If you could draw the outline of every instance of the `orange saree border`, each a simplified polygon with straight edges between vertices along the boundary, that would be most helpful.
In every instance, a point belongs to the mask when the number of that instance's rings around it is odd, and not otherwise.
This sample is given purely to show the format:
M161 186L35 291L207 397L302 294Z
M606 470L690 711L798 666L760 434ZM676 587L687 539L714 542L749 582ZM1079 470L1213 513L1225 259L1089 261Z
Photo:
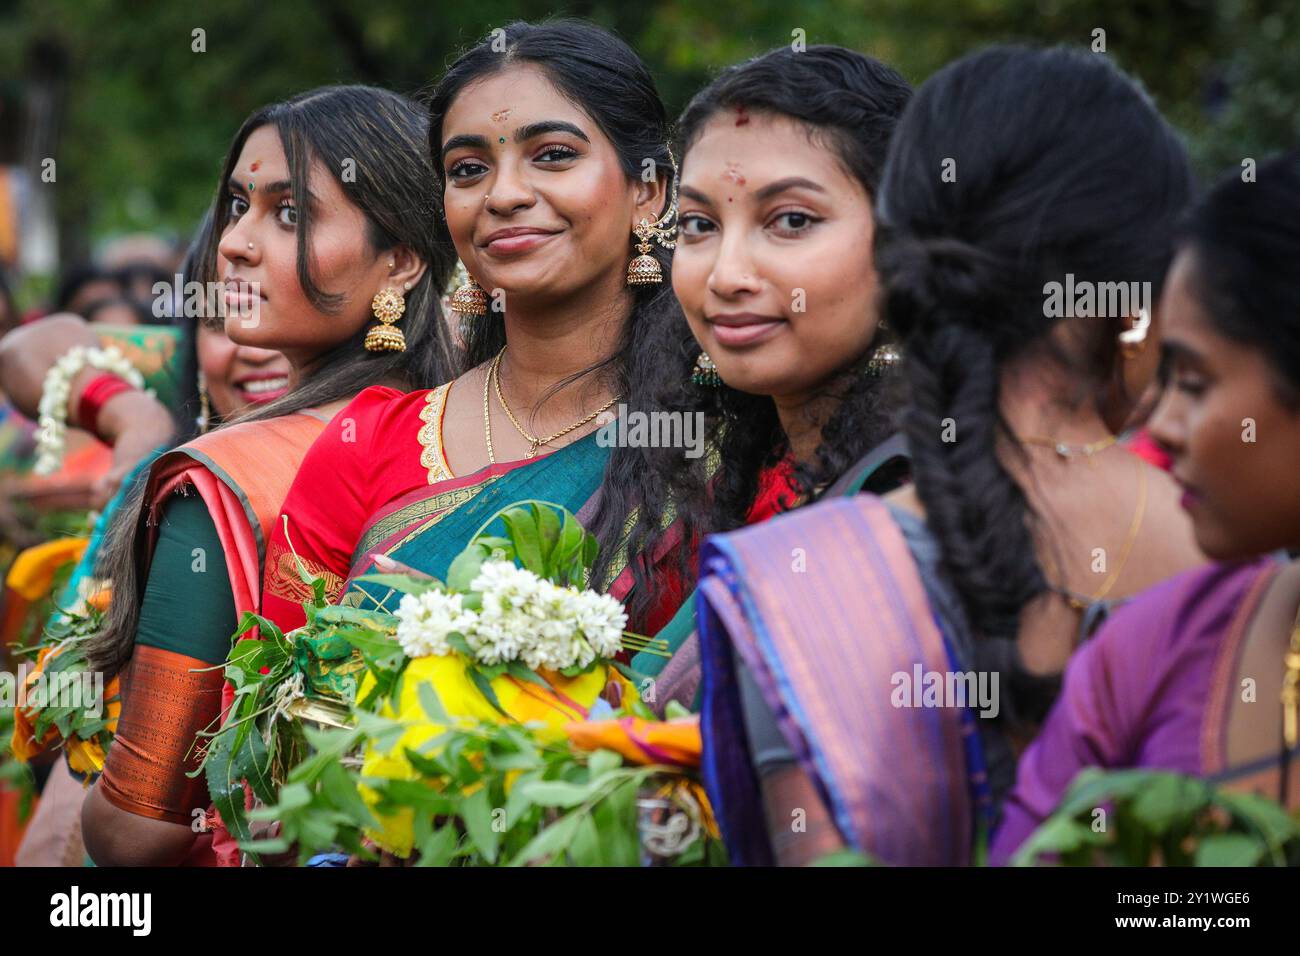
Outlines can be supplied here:
M278 418L228 425L161 456L151 469L146 494L148 513L145 547L146 561L157 542L159 513L168 496L187 486L194 488L202 498L214 522L221 543L235 603L236 618L260 610L263 559L273 524L308 449L325 428L326 421L311 414L297 413ZM220 865L238 865L238 847L227 832L220 828L213 833L212 849ZM223 685L222 704L223 713L233 700L233 689ZM276 450L274 457L266 454L268 446Z

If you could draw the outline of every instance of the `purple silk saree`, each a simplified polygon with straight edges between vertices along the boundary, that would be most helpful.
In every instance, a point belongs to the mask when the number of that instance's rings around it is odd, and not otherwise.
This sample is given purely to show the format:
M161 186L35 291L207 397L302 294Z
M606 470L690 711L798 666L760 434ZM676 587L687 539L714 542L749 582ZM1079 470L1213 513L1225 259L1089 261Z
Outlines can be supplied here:
M945 674L961 670L933 612L906 541L882 501L869 494L823 502L756 526L705 540L697 605L703 677L703 776L733 864L770 866L774 861L746 733L733 653L748 667L803 769L813 780L846 842L889 864L941 865L969 863L974 841L977 804L987 801L977 734L966 706L900 706L893 679L916 671Z
M1249 789L1277 797L1278 763L1274 758L1254 764L1236 764L1228 757L1227 734L1229 718L1240 690L1238 666L1246 631L1263 595L1282 565L1271 558L1244 564L1216 565L1187 572L1151 589L1126 604L1072 660L1067 669L1064 688L1043 729L1020 762L1017 779L992 845L990 859L995 865L1006 864L1032 831L1051 814L1078 772L1087 766L1164 769L1214 779L1234 789ZM1298 793L1300 761L1292 761L1291 794Z

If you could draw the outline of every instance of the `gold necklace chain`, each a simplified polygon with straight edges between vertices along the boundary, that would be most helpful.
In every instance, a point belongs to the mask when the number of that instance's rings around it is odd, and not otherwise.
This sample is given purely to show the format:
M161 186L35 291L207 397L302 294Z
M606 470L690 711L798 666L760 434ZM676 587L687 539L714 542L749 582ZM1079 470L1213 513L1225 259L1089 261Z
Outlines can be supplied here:
M490 464L495 464L489 409L489 386L504 349L494 359L485 378L483 396L483 413L487 453Z
M1084 602L1077 595L1062 584L1050 584L1051 589L1066 599L1070 606L1076 610L1085 610L1089 603L1094 603L1106 597L1117 582L1126 565L1141 529L1146 508L1148 486L1147 465L1135 456L1139 471L1138 498L1129 529L1118 560L1100 588ZM1053 579L1064 580L1050 554L1044 554L1043 563Z
M1118 435L1111 435L1106 438L1087 444L1075 446L1046 437L1034 436L1016 436L1021 443L1051 448L1061 458L1067 460L1077 457L1082 456L1088 459L1090 465L1094 465L1093 456L1118 442Z
M617 400L617 395L588 415L544 438L539 438L528 433L522 426L506 401L500 384L499 365L506 349L504 346L494 360L489 370L488 377L495 391L498 400L510 421L518 432L531 446L526 458L534 458L541 447L594 420L598 415L612 407ZM487 400L487 386L485 382L484 414L487 427L489 458L494 461L491 457L490 423L488 419Z

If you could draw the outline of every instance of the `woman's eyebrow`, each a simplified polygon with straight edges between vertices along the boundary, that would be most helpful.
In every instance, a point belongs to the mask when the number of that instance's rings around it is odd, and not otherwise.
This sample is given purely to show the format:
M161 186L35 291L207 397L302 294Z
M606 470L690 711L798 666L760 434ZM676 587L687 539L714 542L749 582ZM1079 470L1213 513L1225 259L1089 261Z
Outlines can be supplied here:
M1165 338L1160 344L1161 358L1163 362L1180 361L1198 365L1203 364L1204 360L1202 354L1181 340Z
M590 138L577 126L569 122L557 120L544 120L522 126L516 129L513 135L516 142L522 142L541 135L559 132L570 134L590 144Z
M535 137L557 132L570 134L590 144L590 139L582 129L571 123L559 120L544 120L518 127L513 134L515 142L522 142ZM488 145L488 138L479 135L461 134L449 138L440 152L443 161L449 152L457 148L486 149Z
M680 195L693 201L708 206L712 206L712 200L705 194L690 186L682 185L679 189Z
M291 191L293 183L289 180L278 180L264 184L260 190L264 195L274 195ZM227 182L228 189L239 194L247 196L248 192L247 184L233 175ZM318 201L318 197L308 189L304 201L314 203Z
M822 193L827 192L824 188L811 180L801 177L788 177L769 184L756 191L755 198L760 202L791 189L802 188Z
M446 155L450 152L459 148L486 149L488 143L487 138L479 135L462 134L451 137L444 145L441 151L441 158L445 160Z

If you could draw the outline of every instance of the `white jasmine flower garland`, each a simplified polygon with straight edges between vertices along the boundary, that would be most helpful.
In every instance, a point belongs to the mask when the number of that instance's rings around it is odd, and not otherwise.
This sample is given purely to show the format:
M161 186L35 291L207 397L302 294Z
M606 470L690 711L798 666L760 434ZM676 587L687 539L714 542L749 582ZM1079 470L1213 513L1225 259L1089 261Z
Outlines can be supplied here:
M72 379L87 365L116 375L138 389L144 389L144 379L115 345L103 349L75 346L56 361L46 374L38 407L37 459L33 469L37 475L49 475L57 471L63 459Z
M430 590L418 596L407 594L401 600L397 614L398 624L396 639L408 657L444 656L453 650L447 640L450 633L467 631L474 618L473 612L462 607L462 595Z
M453 652L448 637L460 632L478 662L488 666L519 660L532 670L545 668L560 671L573 667L585 667L598 658L611 658L620 651L627 617L620 603L612 597L587 590L559 586L507 560L484 561L470 587L481 594L481 609L477 611L464 607L461 594L430 590L418 596L405 595L399 605L397 639L409 657L444 656Z

